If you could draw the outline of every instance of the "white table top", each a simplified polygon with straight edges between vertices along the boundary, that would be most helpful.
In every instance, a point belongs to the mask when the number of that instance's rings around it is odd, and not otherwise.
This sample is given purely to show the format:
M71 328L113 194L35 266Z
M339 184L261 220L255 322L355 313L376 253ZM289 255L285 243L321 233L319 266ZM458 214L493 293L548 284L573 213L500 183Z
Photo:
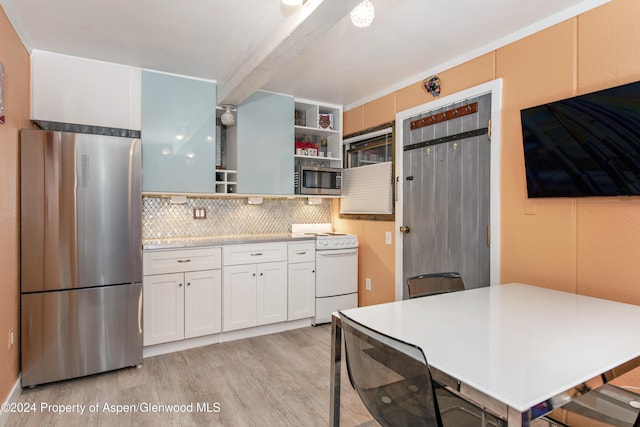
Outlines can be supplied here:
M377 331L422 347L430 365L448 374L521 412L626 362L640 356L640 306L626 304L520 284L508 284L345 310L347 316Z

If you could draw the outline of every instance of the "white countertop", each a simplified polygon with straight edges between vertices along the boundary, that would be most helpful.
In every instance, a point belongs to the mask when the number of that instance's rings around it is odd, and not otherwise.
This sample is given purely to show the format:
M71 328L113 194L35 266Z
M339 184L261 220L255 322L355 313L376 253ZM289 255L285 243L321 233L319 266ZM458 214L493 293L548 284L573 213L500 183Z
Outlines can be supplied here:
M640 306L626 304L520 284L508 284L353 309L343 311L347 316L377 331L420 346L424 352L430 365L522 412L548 399L623 363L640 356Z
M310 240L315 240L315 236L305 234L291 233L271 233L267 234L237 234L225 236L182 237L153 239L144 239L142 245L144 250L172 249L178 248L228 245L230 244L280 242Z

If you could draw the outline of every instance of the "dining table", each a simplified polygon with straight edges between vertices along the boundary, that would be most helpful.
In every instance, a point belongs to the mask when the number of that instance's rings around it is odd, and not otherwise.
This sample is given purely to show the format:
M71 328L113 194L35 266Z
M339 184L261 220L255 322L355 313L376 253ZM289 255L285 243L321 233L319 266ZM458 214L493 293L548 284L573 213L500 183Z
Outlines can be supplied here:
M497 415L510 427L529 426L531 422L640 365L640 306L626 303L518 283L509 283L343 310L345 316L379 333L419 346L424 353L433 378L437 383L454 390L466 399ZM341 312L333 312L331 330L330 424L336 426L340 425L340 392L342 348Z

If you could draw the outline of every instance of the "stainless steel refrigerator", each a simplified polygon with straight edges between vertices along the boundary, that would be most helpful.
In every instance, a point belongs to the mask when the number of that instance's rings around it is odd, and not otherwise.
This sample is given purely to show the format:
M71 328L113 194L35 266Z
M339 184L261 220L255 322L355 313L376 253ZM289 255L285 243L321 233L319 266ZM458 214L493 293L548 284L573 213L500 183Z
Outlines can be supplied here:
M139 365L142 360L141 173L140 138L54 131L22 130L20 150L21 190L20 198L21 226L20 256L21 292L21 381L23 387L93 374L123 367ZM118 134L117 130L102 133Z

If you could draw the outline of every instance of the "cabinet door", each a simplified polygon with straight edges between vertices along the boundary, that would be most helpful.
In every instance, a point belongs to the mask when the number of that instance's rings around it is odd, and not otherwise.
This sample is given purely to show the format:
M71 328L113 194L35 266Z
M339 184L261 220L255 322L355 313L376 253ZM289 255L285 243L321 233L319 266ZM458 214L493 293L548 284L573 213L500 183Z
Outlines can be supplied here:
M152 192L205 193L215 193L215 138L216 134L215 113L216 88L215 83L146 71L142 71L142 141L143 191Z
M257 324L261 325L283 321L287 321L287 263L283 261L270 263L257 264Z
M143 276L143 316L144 346L184 339L184 274L180 273L151 276Z
M221 322L222 318L221 307L221 270L210 270L206 271L192 272L185 273L185 281L184 312L185 316L184 325L184 334L185 338L189 338L217 333L221 332Z
M294 97L257 91L238 108L237 139L237 185L238 193L245 194L293 194L294 152Z
M256 322L256 264L244 265L228 266L224 267L223 272L224 277L223 284L223 331L230 331L255 326Z
M293 320L312 317L315 316L315 262L303 262L305 263L288 264L288 320Z
M31 53L31 118L38 120L128 129L140 129L140 69L124 65L36 50Z

